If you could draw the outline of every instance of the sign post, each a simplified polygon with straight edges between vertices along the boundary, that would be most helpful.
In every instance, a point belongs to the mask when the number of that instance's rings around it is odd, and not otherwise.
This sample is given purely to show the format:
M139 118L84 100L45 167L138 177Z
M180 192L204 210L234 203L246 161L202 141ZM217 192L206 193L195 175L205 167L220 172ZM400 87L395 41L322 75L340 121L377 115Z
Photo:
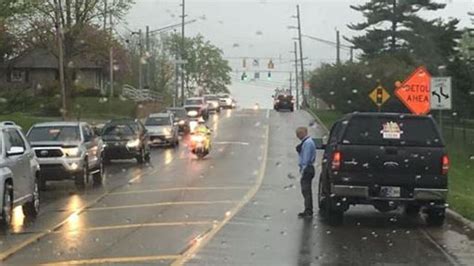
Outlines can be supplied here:
M443 118L442 116L443 110L452 110L452 86L451 77L433 77L431 80L431 110L439 110L439 123L441 131L443 127Z
M390 95L385 88L380 85L372 91L369 95L369 98L376 104L378 108L378 112L381 112L381 108L384 103L390 98Z
M395 90L396 95L401 101L413 114L420 115L427 115L430 111L430 105L431 93L430 89L431 83L431 76L429 72L423 67L419 67L410 75L408 79L403 82L400 87Z

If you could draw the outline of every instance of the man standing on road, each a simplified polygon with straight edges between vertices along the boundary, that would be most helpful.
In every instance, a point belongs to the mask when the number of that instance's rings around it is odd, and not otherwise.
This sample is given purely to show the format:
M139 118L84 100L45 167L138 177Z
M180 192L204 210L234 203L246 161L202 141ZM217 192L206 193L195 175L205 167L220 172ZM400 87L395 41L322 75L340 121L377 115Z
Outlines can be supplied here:
M304 211L298 214L298 217L302 218L307 217L312 217L313 215L312 183L312 179L314 178L315 174L315 170L314 165L316 153L316 147L314 142L310 136L308 136L308 129L305 127L299 127L296 131L296 137L302 141L296 148L299 156L299 168L301 176L301 188L302 194L304 198Z

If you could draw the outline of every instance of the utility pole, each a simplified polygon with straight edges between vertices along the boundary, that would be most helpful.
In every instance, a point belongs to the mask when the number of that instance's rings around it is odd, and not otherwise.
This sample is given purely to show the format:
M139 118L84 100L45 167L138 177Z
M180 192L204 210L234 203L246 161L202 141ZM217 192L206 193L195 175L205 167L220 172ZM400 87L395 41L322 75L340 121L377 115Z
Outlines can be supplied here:
M181 60L184 60L185 58L185 18L186 16L185 11L186 13L185 4L185 0L182 0L182 28L181 35L182 33L181 48ZM181 105L184 106L185 99L184 94L185 76L184 69L184 65L181 65Z
M340 42L340 34L339 30L336 30L336 47L337 45L336 54L336 64L340 65L339 64L341 63L340 56L341 43Z
M108 0L104 0L104 10L103 17L104 15L103 27L103 31L106 32L107 28L107 19L108 13L107 15L108 5Z
M292 81L293 83L292 76L292 72L290 72L289 86L290 90L290 95L293 95L292 88Z
M150 30L149 26L146 26L146 32L145 39L146 37L145 43L146 41L145 47L147 60L150 52ZM145 72L145 88L146 86L149 90L150 80L150 65L148 61L147 62Z
M353 56L354 48L352 45L350 48L350 62L353 63Z
M109 12L110 16L109 20L110 24L110 41L109 60L109 64L110 71L109 75L110 85L110 97L114 98L114 58L113 39L113 26L114 28L113 20L113 16L112 12ZM113 5L115 5L115 0L113 1ZM105 22L104 25L106 25Z
M297 43L295 40L294 44L294 48L295 64L295 81L296 99L296 109L299 109L299 96L298 79L298 52Z
M65 121L67 117L67 110L66 89L65 85L64 64L64 51L63 42L61 18L62 11L61 0L54 0L55 8L56 31L57 37L58 53L59 53L58 57L58 61L59 75L62 98L62 117Z
M298 24L299 46L301 70L301 79L302 97L303 97L302 101L302 105L305 109L307 107L307 103L306 98L304 87L305 82L304 67L303 49L302 40L302 35L300 10L300 6L298 4L297 7L297 16Z
M143 88L143 50L143 42L142 29L139 29L139 59L140 57L139 64L139 86L138 86L141 91Z

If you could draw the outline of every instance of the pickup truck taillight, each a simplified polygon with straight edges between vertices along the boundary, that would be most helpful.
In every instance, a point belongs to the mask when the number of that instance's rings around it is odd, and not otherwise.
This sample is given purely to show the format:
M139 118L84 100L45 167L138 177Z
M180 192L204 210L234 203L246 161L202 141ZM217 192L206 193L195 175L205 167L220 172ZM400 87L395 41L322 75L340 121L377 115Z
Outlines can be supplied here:
M447 175L449 170L449 157L446 155L444 155L441 160L442 164L442 168L441 171L443 175Z
M342 156L342 155L340 151L335 151L333 154L332 158L332 162L331 166L332 170L339 170L341 166Z

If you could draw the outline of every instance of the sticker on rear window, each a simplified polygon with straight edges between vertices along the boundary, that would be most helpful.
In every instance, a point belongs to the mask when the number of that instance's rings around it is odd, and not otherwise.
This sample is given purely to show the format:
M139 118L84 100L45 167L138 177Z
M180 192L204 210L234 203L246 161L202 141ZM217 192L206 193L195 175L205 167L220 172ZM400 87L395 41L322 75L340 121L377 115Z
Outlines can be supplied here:
M383 130L382 128L381 133L383 137L383 139L400 139L403 132L400 128L400 126L395 122L388 122L383 125Z

